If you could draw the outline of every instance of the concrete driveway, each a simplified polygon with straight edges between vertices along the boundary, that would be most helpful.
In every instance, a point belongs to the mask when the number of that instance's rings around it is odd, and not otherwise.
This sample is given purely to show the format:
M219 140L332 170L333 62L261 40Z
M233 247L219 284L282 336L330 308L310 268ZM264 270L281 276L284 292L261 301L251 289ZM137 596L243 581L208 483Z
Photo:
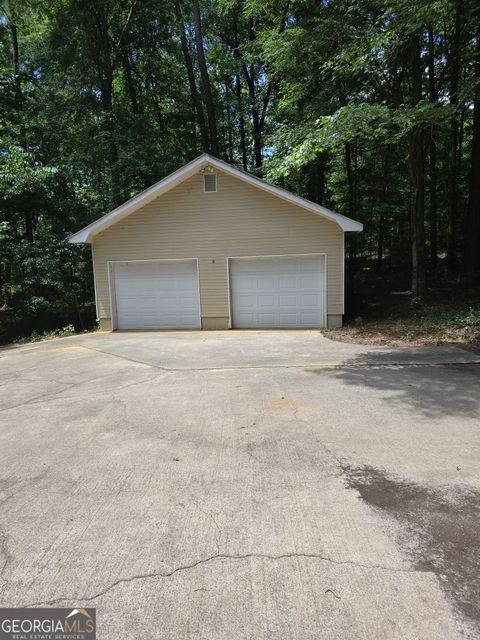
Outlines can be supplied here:
M94 334L0 351L0 600L2 606L93 606L97 608L98 638L106 640L203 638L207 640L429 638L479 637L480 631L480 357L455 347L404 349L371 348L331 342L317 332L240 332Z

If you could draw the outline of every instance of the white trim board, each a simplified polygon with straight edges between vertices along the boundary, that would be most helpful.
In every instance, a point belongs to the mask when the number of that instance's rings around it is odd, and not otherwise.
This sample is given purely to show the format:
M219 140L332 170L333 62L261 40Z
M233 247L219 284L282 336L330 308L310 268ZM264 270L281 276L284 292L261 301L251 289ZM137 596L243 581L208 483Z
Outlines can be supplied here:
M99 300L97 290L97 278L95 264L95 257L94 253L95 251L94 244L92 241L91 246L91 250L92 262L93 274L94 290L95 302L96 318L98 322L101 316L100 315L100 311Z
M239 179L253 186L338 224L343 231L362 231L363 225L358 222L305 199L295 195L286 190L266 182L246 172L240 170L227 163L207 154L203 154L197 158L99 219L72 235L68 240L72 243L91 243L94 236L127 216L153 200L167 192L204 168L209 166Z

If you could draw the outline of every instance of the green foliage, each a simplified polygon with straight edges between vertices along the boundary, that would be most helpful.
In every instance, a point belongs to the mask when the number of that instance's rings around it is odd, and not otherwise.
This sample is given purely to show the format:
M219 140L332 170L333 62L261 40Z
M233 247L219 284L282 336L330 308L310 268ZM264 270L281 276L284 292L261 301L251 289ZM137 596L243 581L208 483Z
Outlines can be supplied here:
M275 180L314 162L320 154L327 152L334 153L342 153L346 144L357 140L377 148L382 145L398 145L405 141L408 134L417 127L445 126L451 116L449 107L437 105L427 101L422 101L413 108L403 107L394 109L384 104L349 104L337 110L334 114L325 116L316 120L310 125L301 122L297 133L289 129L288 136L292 139L302 139L299 144L290 145L287 155L280 157L276 156L271 159L268 165L268 173L271 179ZM285 142L284 133L280 128L272 138L272 144Z
M480 333L480 308L476 308L470 307L466 313L460 313L456 314L454 321L455 326L460 327L469 327L475 329Z
M416 316L421 316L425 309L425 305L423 300L421 297L417 296L413 296L410 301L411 307L413 311Z
M5 150L0 167L0 192L3 198L27 197L41 192L46 189L46 184L51 174L51 170L40 165L35 162L33 154L27 152L17 146L11 146Z
M410 299L410 309L411 317L417 322L419 327L423 328L428 327L435 327L449 329L466 329L476 331L480 331L480 306L464 306L457 304L452 300L451 304L445 303L440 304L433 301L426 301L415 296Z
M478 14L474 0L454 4L449 0L362 0L318 2L309 0L201 0L204 41L222 157L317 202L365 222L365 232L347 247L352 266L359 259L370 268L410 273L412 180L409 168L412 135L420 136L423 150L424 212L427 251L436 243L438 257L452 251L451 232L455 232L454 250L458 272L462 266L469 192L473 182L471 159L475 87L480 79L477 67ZM202 152L201 123L192 96L174 3L124 0L4 0L0 5L0 281L0 341L73 324L78 331L94 326L94 297L89 250L68 245L67 236L171 172ZM199 71L191 2L179 1L201 109L205 117L206 97ZM413 97L412 41L420 42L420 96ZM453 91L455 40L458 39L458 89ZM452 158L457 159L454 206L450 179ZM431 164L433 148L436 154L436 190L432 185ZM419 304L412 312L425 319L429 309Z
M38 342L52 339L57 338L67 337L75 335L76 331L74 325L70 324L62 328L44 332L40 334L34 330L30 336L24 337L14 341L18 344L23 344L33 342Z

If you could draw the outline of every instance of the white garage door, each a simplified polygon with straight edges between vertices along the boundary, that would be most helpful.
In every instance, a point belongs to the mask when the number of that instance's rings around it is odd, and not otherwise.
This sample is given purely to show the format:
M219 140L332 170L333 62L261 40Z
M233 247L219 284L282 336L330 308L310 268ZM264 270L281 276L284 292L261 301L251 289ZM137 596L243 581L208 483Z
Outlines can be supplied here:
M191 261L128 262L115 264L113 270L117 319L117 328L121 330L144 329L162 329L179 328L183 329L200 328L200 312L197 269L197 262Z
M233 328L316 328L325 326L324 308L325 288L325 264L323 256L297 257L230 259L230 272L232 319Z

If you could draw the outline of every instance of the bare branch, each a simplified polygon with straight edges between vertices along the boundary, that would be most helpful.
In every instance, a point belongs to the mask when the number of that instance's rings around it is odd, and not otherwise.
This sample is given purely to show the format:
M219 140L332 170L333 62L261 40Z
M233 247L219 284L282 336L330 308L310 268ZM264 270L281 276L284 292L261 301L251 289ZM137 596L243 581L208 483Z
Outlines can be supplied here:
M131 20L132 15L135 7L138 1L139 0L133 0L131 5L125 22L119 37L117 44L116 44L112 63L112 67L116 66L118 55L123 38L126 31Z

